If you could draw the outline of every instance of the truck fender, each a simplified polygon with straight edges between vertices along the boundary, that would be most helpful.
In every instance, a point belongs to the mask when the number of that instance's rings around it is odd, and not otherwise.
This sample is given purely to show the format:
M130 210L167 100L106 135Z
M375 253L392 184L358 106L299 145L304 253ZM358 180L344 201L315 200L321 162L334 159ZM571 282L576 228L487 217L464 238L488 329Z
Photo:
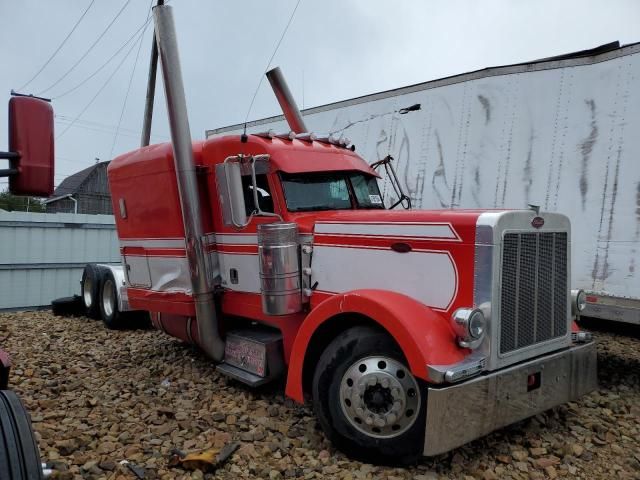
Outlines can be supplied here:
M320 303L308 316L300 328L294 341L290 358L286 389L286 394L300 403L304 403L304 367L309 351L309 347L314 341L314 335L324 323L338 316L352 314L367 318L384 328L395 340L403 352L413 375L429 382L427 364L444 365L455 363L461 360L468 354L468 350L460 348L457 344L455 335L444 313L440 313L408 296L395 292L383 290L363 289L336 295Z

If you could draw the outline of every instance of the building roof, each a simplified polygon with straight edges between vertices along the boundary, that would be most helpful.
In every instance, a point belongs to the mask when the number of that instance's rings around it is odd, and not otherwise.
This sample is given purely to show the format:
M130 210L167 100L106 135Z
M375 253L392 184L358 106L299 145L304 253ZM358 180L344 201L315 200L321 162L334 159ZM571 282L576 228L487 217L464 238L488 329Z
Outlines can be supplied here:
M52 197L59 197L77 193L81 186L91 175L94 171L104 165L109 163L108 161L104 161L95 164L65 178L57 188L56 188Z

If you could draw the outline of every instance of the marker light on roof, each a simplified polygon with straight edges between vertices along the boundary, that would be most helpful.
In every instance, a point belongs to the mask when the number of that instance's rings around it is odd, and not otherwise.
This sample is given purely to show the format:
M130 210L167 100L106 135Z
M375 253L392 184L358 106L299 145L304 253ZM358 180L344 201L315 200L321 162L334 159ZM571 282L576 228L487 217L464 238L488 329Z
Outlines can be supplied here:
M317 137L315 133L303 133L296 135L296 139L303 141L311 142L316 141Z

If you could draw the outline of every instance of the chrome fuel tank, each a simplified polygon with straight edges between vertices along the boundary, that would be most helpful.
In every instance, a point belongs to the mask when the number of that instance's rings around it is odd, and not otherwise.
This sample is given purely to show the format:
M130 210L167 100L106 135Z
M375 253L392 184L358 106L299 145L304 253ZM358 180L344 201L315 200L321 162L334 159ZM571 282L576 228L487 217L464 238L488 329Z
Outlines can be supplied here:
M259 264L263 313L270 315L284 315L299 312L302 308L298 232L297 223L271 223L259 225L258 230Z

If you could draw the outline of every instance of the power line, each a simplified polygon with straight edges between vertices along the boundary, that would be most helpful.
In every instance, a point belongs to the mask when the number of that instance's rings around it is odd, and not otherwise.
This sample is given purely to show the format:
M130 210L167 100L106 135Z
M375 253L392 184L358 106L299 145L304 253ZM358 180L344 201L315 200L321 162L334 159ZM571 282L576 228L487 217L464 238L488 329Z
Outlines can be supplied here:
M74 70L91 51L103 37L108 31L131 1L132 0L126 0L123 5L111 21L98 37L73 66L69 69L57 80L53 84L37 93L38 96L49 90L59 84L70 73Z
M246 129L246 124L256 97L265 75L269 68L280 46L281 42L282 42L300 4L302 0L298 0L293 10L276 46L265 68L263 73L260 77L260 79L249 106L245 119L245 131Z
M53 99L58 99L67 95L71 93L79 88L86 83L96 75L112 61L135 37L139 35L140 31L147 28L149 22L147 17L147 20L135 31L133 35L126 40L118 49L115 53L110 56L102 65L91 74L82 81L73 87L62 93L58 95L51 97ZM144 30L141 35L140 34L141 38L144 34Z
M109 156L109 158L112 158L120 127L126 107L126 105L132 84L141 49L144 36L146 30L146 26L144 30L141 34L137 52L131 73L128 85L124 99L118 122L114 136ZM151 10L153 5L153 0L151 0L147 16L147 21L148 23L151 14Z
M87 124L85 125L109 129L114 132L116 125L109 124L88 120L77 120L77 124ZM56 121L65 122L70 122L74 119L72 117L58 114L56 114L55 117ZM121 131L128 131L137 135L141 134L141 130L133 129L131 128L121 127ZM169 138L168 135L156 135L158 136L162 136L165 138Z
M100 131L112 133L115 132L115 125L104 124L85 120L77 120L73 127L78 128L83 128L90 129L96 131ZM56 115L55 122L59 123L65 126L73 122L73 117L68 117ZM121 128L122 131L126 131L127 133L136 134L140 133L132 129Z
M100 133L110 136L113 136L115 132L115 129L108 129L94 128L77 123L73 124L73 128L78 128L93 132ZM139 137L141 132L139 132L136 134L127 132L121 130L119 134L126 137L135 138ZM69 126L72 122L61 122L64 127ZM166 136L163 140L169 140Z
M24 90L31 82L37 78L40 74L52 60L65 44L70 37L79 25L92 6L95 2L95 0L91 0L90 4L88 6L84 11L80 17L76 22L73 27L64 39L52 54L43 65L23 86L18 89L18 91Z
M119 70L125 61L129 56L135 47L135 43L134 43L111 74L96 93L80 112L58 136L56 136L56 140L63 136L75 123L85 112L100 94L112 79Z
M78 120L73 124L73 128L79 128L104 134L113 135L116 129L115 125L110 125L82 120ZM142 131L121 127L119 131L121 135L132 137L140 137ZM67 126L73 122L73 118L68 117L60 118L57 115L55 121L65 126ZM167 135L161 135L155 134L151 138L168 141L171 138Z

